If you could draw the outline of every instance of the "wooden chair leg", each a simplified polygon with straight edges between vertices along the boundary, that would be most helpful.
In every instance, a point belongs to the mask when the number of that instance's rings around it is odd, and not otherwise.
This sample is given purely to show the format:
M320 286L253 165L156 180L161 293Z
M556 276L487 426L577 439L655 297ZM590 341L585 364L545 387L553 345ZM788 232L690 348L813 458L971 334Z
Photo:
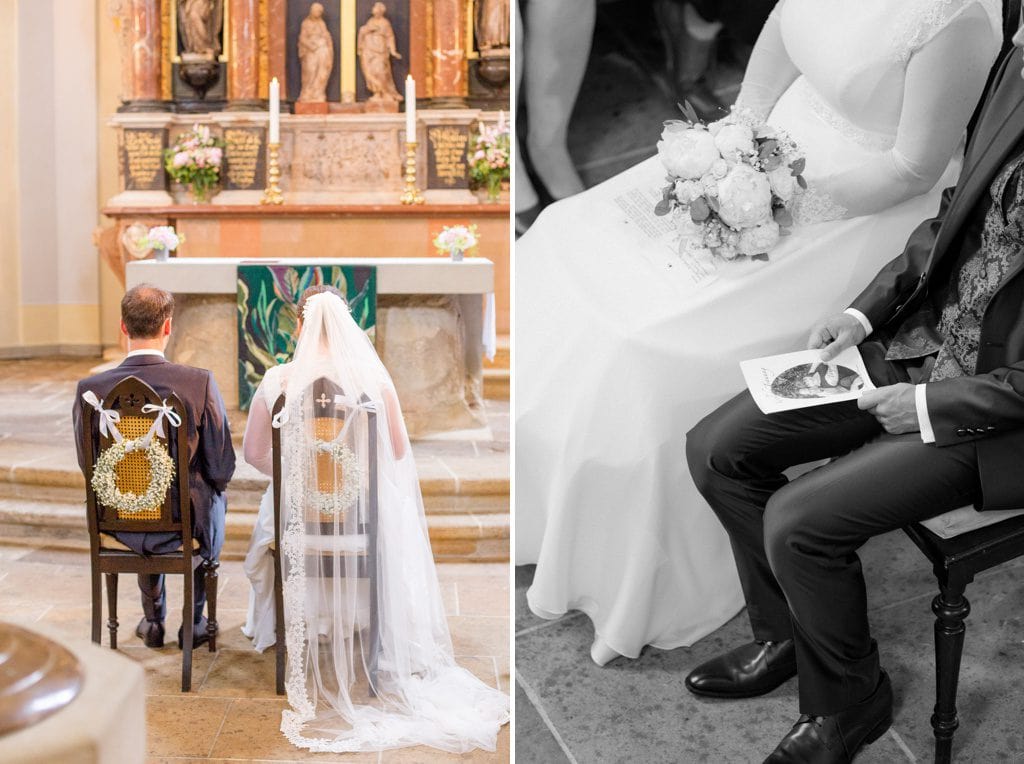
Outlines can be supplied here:
M276 641L275 646L276 676L276 694L285 695L285 679L286 655L283 591L280 562L275 551L271 553L275 556L274 600Z
M216 652L216 637L218 629L218 624L216 615L217 605L217 593L219 560L206 560L203 565L208 606L208 614L207 633L210 652Z
M182 691L188 693L191 689L194 612L193 571L186 571L184 578L184 584L182 632Z
M106 585L108 604L108 622L107 622L110 638L110 647L113 651L117 649L117 632L118 628L117 611L118 579L118 573L106 573Z
M935 764L949 764L951 760L952 740L959 723L956 707L956 697L965 631L965 620L971 609L962 589L943 587L932 603L932 609L936 616L935 629L936 673L936 704L931 720L935 738Z
M91 566L92 608L91 641L99 645L101 641L102 599L102 579L97 560L93 559Z

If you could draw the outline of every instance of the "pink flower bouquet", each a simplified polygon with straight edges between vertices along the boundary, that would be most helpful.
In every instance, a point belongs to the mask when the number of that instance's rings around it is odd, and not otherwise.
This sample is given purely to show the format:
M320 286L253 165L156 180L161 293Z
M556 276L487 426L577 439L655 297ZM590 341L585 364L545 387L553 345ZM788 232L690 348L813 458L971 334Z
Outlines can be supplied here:
M223 141L212 135L209 126L195 124L191 130L180 135L173 146L165 150L164 156L166 172L177 182L189 187L196 201L206 201L220 180L220 173L223 156Z

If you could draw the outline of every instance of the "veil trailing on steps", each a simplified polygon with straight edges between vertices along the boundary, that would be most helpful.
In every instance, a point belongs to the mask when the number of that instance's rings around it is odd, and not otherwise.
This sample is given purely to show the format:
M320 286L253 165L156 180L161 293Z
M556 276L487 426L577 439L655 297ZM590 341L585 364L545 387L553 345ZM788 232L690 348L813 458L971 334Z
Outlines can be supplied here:
M354 322L341 298L327 292L307 299L302 330L288 376L285 407L273 418L281 436L281 555L287 656L286 689L290 709L283 712L281 731L298 747L327 752L368 751L424 744L455 753L481 748L494 751L498 730L509 719L509 698L456 664L431 551L415 464L391 380L365 333Z

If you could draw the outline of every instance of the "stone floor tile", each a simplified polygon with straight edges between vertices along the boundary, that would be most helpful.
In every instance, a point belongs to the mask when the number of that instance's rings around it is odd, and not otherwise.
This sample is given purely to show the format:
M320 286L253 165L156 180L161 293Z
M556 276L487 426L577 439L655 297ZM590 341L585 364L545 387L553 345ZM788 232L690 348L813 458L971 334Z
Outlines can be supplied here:
M216 658L199 689L199 695L203 696L245 698L277 698L276 689L276 670L273 650L269 650L261 654L250 648L245 650L218 647Z
M478 615L507 617L509 610L509 590L506 579L505 586L500 586L495 583L479 584L472 581L461 581L455 584L457 591L458 615Z
M147 731L147 753L154 756L183 756L204 757L209 755L223 723L228 709L232 701L226 699L200 698L184 695L147 696L146 705Z
M217 654L211 654L204 646L193 650L192 683L192 694L184 695L181 691L182 667L182 651L178 648L174 634L165 643L165 647L158 649L145 647L132 632L129 639L122 635L117 651L143 666L145 673L145 692L147 696L166 695L191 698L203 682L215 660ZM104 648L108 646L104 639Z
M460 755L442 751L424 746L386 751L382 752L381 761L387 764L405 762L412 764L442 764L446 762L459 761L470 762L474 764L496 764L510 761L510 725L506 724L499 733L495 752L476 750Z
M448 619L455 656L494 656L500 658L499 669L504 670L504 665L507 660L509 637L509 619L505 617L467 616L453 616Z
M515 695L515 757L517 764L560 764L568 761L561 747L522 688L517 683Z
M240 699L232 701L210 755L227 759L257 759L277 761L366 762L378 762L378 753L354 754L335 754L313 753L293 746L280 732L281 712L286 706L285 699Z
M496 662L493 657L481 657L459 656L455 658L458 665L468 670L481 680L490 686L500 690L499 679L497 671Z

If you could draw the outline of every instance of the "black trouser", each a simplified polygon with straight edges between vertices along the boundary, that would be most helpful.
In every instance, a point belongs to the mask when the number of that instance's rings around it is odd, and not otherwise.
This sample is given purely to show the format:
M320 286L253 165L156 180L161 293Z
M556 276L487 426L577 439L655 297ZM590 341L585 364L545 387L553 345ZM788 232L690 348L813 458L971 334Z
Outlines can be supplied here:
M699 15L709 21L720 21L735 38L749 45L754 44L768 16L778 0L688 0L694 7Z
M164 575L156 574L138 574L138 581L144 613L147 621L163 623L166 616L166 595L164 579ZM194 621L197 625L201 620L206 602L205 577L205 568L201 565L194 570L193 583L194 605Z
M729 534L755 640L795 639L799 680L800 713L826 716L859 702L873 692L879 677L878 652L869 632L865 586L857 549L874 536L973 502L980 495L975 446L969 443L941 447L922 443L919 433L887 435L871 414L860 411L852 401L769 415L762 414L746 391L708 416L687 435L687 458L694 481ZM860 346L876 385L912 380L902 365L885 362L877 342ZM788 467L827 458L833 461L790 482L782 473Z

